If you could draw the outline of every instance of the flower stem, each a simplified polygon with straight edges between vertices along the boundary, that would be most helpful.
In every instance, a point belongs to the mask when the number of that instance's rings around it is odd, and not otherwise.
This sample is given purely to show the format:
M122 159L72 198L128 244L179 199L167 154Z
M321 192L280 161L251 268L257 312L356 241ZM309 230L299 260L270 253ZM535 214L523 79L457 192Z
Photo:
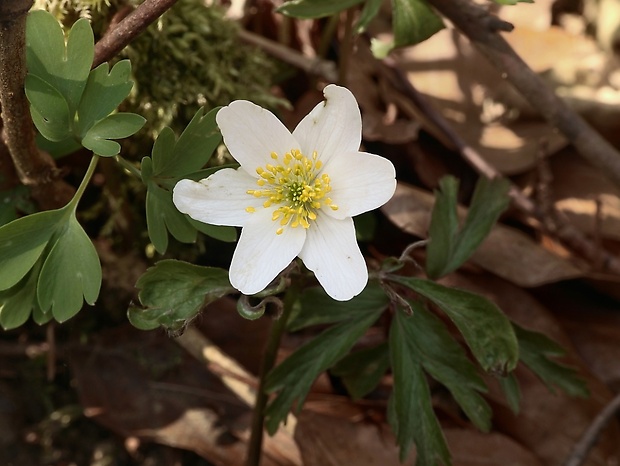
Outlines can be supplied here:
M93 154L90 163L86 172L78 188L73 197L69 203L72 207L74 211L75 210L88 184L94 173L97 164L99 159L99 155Z
M265 390L266 377L273 367L275 363L281 339L286 327L288 319L300 289L294 283L287 291L284 299L282 315L273 323L265 349L260 369L259 378L259 382L253 414L250 438L246 462L246 466L259 466L261 457L265 415L265 411L269 397Z
M117 155L116 157L115 155L115 160L125 169L133 175L139 179L142 177L141 172L137 167L119 155Z

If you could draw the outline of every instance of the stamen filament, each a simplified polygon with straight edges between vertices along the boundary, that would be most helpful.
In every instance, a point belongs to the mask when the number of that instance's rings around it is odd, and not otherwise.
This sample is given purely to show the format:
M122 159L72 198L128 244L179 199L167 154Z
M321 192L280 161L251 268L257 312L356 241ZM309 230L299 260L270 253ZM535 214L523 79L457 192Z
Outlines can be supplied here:
M306 229L310 228L311 222L316 221L319 211L323 206L327 206L334 210L338 208L327 195L331 190L329 175L320 172L323 165L318 158L318 154L315 150L309 159L297 149L292 149L281 157L275 152L270 152L270 158L276 162L255 169L258 176L256 183L260 189L247 190L247 194L260 198L264 198L263 207L268 208L274 205L279 205L272 214L272 220L279 223L276 234L282 234L286 225L295 228L300 226ZM255 207L246 207L247 212L256 212Z

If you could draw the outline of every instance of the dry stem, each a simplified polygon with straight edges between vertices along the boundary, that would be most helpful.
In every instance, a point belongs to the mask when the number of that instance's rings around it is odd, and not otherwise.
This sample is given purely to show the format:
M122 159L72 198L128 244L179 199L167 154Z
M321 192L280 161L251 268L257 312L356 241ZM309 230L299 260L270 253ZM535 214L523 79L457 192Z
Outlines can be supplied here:
M179 0L147 0L135 9L135 10L122 20L114 27L107 31L103 38L96 43L93 68L109 60L115 56L127 45L150 25L175 4Z
M594 165L602 169L606 175L618 185L620 185L620 153L576 113L569 108L545 83L542 78L532 71L499 33L500 30L506 31L512 29L510 25L491 15L482 7L473 3L469 0L429 0L430 4L453 23L472 43L549 123L563 133L581 155Z

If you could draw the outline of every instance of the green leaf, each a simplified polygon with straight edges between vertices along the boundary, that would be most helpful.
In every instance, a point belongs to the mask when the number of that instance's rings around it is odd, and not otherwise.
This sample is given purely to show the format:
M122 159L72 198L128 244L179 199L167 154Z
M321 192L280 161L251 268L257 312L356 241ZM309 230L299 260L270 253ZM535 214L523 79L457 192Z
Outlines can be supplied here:
M40 261L39 261L20 282L8 290L0 291L0 325L5 330L14 329L24 324L30 315L34 307L38 307L36 300L36 290L37 280L40 268Z
M269 433L274 434L277 430L279 425L287 416L296 400L299 410L313 382L320 373L330 368L339 360L347 354L355 343L377 319L382 311L372 310L359 310L355 319L345 321L331 327L309 342L299 348L269 374L266 380L265 390L270 393L278 392L276 397L267 408L265 426Z
M186 218L193 227L200 232L206 235L223 242L235 242L237 239L237 231L234 227L213 225L207 224L197 221L186 215Z
M505 374L513 370L518 362L519 354L519 348L515 334L510 322L496 305L483 297L467 291L449 288L427 280L410 277L391 276L390 279L402 284L428 299L445 312L458 328L472 352L484 370L500 374Z
M400 461L404 462L410 450L412 442L415 442L417 454L417 464L425 466L433 466L443 464L447 465L451 464L449 451L440 426L433 410L430 392L422 367L418 359L411 350L411 342L405 328L400 324L391 325L389 339L390 355L394 384L388 407L388 419L395 433L400 450Z
M365 289L357 296L348 301L335 301L325 293L322 287L314 287L306 289L300 296L298 303L293 310L287 327L289 331L297 331L308 326L340 322L344 320L356 319L360 313L375 312L381 312L388 306L389 300L385 293L377 282L369 282Z
M337 1L329 0L292 0L286 2L275 11L295 18L310 19L323 17L332 15L340 12L359 4L365 0L341 0Z
M142 116L131 113L117 113L106 117L95 124L88 130L82 141L82 145L96 154L101 156L108 157L117 155L120 151L120 145L116 142L109 140L125 138L134 134L143 126L146 121Z
M185 243L190 243L195 242L197 233L195 228L191 225L186 216L177 210L172 201L172 194L151 182L148 186L146 201L146 207L147 227L150 239L157 251L162 254L166 251L168 244L168 230L179 241Z
M392 0L393 14L393 28L395 39L395 46L399 47L417 44L427 39L445 27L442 20L432 9L428 4L426 0Z
M48 242L54 233L58 222L62 219L64 213L61 209L33 214L19 219L0 227L0 290L6 290L17 284L28 272L34 265L42 254Z
M93 305L99 294L102 277L101 267L97 253L90 239L75 217L75 213L71 212L67 222L63 229L59 232L56 241L44 262L38 281L37 296L41 308L46 311L50 310L54 318L59 322L63 322L74 316L82 308L84 299L88 304Z
M131 324L138 329L146 331L151 330L158 328L160 324L157 318L151 319L146 318L144 315L143 309L131 305L128 309L127 314L128 319Z
M430 242L427 249L427 273L430 278L436 279L457 269L472 255L489 233L499 217L509 204L508 192L510 183L504 179L496 179L490 180L484 177L479 178L462 230L458 231L457 203L458 180L453 177L444 177L440 182L440 191L436 193L436 201L433 211L429 232Z
M396 312L392 325L400 325L400 334L404 335L409 357L414 358L435 379L448 388L456 401L461 407L469 419L482 431L489 431L491 421L492 411L480 394L487 391L486 385L478 373L475 366L467 357L462 347L458 344L440 319L428 311L420 304L415 302L411 304L413 311L413 316L408 316L403 312Z
M469 258L490 232L500 215L506 210L510 201L508 194L510 183L507 179L501 178L489 179L485 177L480 177L477 183L463 228L458 236L451 267L454 270Z
M186 175L197 171L204 167L221 141L221 134L217 126L215 118L219 107L204 114L204 108L199 109L176 142L172 130L168 128L163 129L155 142L152 153L153 167L154 176L173 178L187 177Z
M453 256L458 235L459 225L457 210L458 180L451 176L446 176L441 179L439 184L440 188L435 194L436 201L432 213L431 221L429 229L429 235L430 241L427 248L426 273L431 278L437 278L445 274L450 267L449 265Z
M360 16L354 28L358 34L364 32L369 24L377 15L383 2L382 0L366 0Z
M225 295L235 291L230 284L227 270L211 267L203 267L176 260L163 260L147 270L145 274L141 276L136 285L139 290L139 299L143 309L133 307L129 309L130 321L140 323L157 323L171 330L178 330L199 313L203 306Z
M31 114L36 127L41 134L47 139L51 141L61 141L71 136L71 126L69 110L66 100L54 87L42 79L34 75L30 74L26 76L25 85L25 93L31 105Z
M36 292L35 295L35 299L33 299L33 304L32 315L34 322L39 325L43 325L47 323L53 319L53 314L52 316L51 310L46 312L41 309L36 298Z
M383 343L377 346L354 352L341 359L330 372L341 379L353 399L361 399L376 388L390 365L389 350L387 343Z
M94 124L112 113L129 94L133 86L131 79L131 65L129 60L121 60L109 71L109 63L103 63L90 72L77 112L78 121L77 135L82 138Z
M553 392L555 387L559 388L571 396L587 397L589 394L585 381L579 377L577 371L572 367L558 363L550 358L565 356L565 350L559 345L543 334L525 329L513 323L514 328L520 345L520 355L521 361L533 371L545 384Z
M68 35L66 46L62 28L54 16L43 10L29 12L26 29L26 51L27 65L29 73L45 81L62 95L67 102L70 114L75 113L89 74L94 55L94 36L88 20L80 19L75 22Z
M500 385L505 396L509 406L513 413L518 414L521 396L519 384L517 379L514 374L515 373L511 373L506 376L498 378Z

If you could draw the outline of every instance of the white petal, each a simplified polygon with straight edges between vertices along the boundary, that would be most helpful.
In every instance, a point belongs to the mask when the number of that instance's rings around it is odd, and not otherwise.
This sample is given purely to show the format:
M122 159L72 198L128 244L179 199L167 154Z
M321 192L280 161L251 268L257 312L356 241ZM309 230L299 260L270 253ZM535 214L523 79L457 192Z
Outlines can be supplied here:
M322 171L330 176L332 191L328 194L339 210L334 211L328 208L323 210L331 216L339 219L355 216L382 206L393 196L396 188L395 169L392 163L387 159L370 153L357 152L341 154L331 159Z
M231 283L235 288L247 295L254 294L263 290L300 252L306 237L306 230L300 227L296 228L286 227L281 235L277 235L276 231L280 226L279 222L272 220L272 210L262 209L253 214L242 230L239 241L233 256L229 274Z
M293 132L295 139L300 143L303 154L309 157L315 150L324 164L333 156L341 153L358 151L361 143L361 133L362 125L360 111L355 98L348 89L334 85L327 85L324 90L326 101L318 104L298 125Z
M218 171L209 177L198 182L186 179L179 181L173 189L173 202L179 211L188 215L196 220L214 225L243 226L253 214L247 212L245 208L250 207L263 210L262 200L246 193L248 189L256 189L256 179L241 169L224 168Z
M216 121L222 133L224 141L231 154L249 174L256 177L256 167L262 167L267 163L274 163L270 153L275 152L280 156L289 151L300 148L299 144L284 125L269 111L248 101L238 100L219 110L216 116Z
M329 296L338 301L346 301L359 294L365 288L368 278L367 267L356 240L355 231L352 218L348 218L340 220L325 216L320 216L307 231L307 239L299 256L303 261L306 267L314 272L318 280Z

